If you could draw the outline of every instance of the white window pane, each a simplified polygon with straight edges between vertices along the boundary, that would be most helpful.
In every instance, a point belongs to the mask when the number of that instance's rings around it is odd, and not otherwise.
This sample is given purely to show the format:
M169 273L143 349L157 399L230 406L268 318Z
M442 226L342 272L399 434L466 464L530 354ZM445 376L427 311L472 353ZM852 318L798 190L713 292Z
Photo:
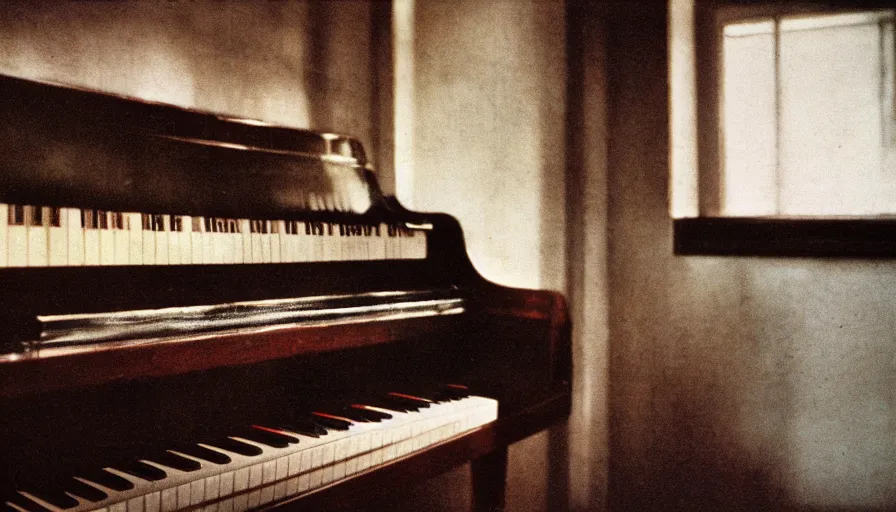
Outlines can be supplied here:
M781 99L780 136L780 197L782 214L873 214L875 187L874 180L881 166L880 32L877 24L867 25L841 26L781 32L780 69Z
M723 138L724 165L722 214L731 216L768 215L776 213L776 167L775 74L773 22L739 24L726 26L723 48L723 94L722 115L724 122Z

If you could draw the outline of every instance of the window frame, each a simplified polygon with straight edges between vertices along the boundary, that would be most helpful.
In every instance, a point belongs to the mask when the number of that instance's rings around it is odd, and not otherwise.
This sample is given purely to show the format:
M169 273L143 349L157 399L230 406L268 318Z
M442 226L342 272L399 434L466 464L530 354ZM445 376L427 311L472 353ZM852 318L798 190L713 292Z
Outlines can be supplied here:
M853 1L777 2L746 0L695 0L694 16L696 75L697 173L697 217L673 218L674 253L678 255L833 257L896 258L896 216L850 216L846 217L812 216L803 217L765 216L735 217L720 215L722 191L721 153L722 129L721 116L722 27L727 23L813 13L836 14L893 7L890 3L878 0Z

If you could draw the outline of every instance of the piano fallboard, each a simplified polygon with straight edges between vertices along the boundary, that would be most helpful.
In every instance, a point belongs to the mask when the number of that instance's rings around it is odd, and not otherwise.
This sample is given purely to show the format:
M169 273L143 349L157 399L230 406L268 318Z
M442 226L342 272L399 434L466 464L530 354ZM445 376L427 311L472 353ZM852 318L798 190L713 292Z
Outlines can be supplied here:
M474 505L483 511L501 507L507 445L563 419L569 413L571 369L570 329L565 300L555 292L508 289L483 280L468 259L460 226L451 216L409 211L381 192L361 144L349 136L286 127L53 84L0 75L0 383L0 453L4 453L0 483L0 505L10 512L172 512L176 510L227 512L276 507L323 509L348 506L472 460Z

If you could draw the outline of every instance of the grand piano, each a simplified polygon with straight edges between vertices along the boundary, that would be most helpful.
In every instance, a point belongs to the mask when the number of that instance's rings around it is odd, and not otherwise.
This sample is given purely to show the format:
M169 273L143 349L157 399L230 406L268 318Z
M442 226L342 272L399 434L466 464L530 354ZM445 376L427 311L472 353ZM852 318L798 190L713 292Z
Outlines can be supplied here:
M348 136L288 128L60 85L0 75L0 387L3 467L0 502L9 512L168 512L177 511L238 512L257 509L349 509L471 461L474 510L502 508L508 445L566 418L570 407L570 331L564 299L558 293L504 288L479 277L466 255L461 228L449 215L412 212L381 192L360 143Z

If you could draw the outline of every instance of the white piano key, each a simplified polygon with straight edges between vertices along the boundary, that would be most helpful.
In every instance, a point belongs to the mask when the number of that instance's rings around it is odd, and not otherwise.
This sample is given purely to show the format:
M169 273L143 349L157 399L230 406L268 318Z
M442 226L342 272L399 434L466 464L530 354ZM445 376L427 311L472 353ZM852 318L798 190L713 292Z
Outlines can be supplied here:
M179 234L180 240L180 263L186 265L193 264L192 258L193 254L192 247L192 227L193 229L192 217L188 216L182 216L182 230Z
M281 457L276 460L275 480L283 480L289 476L288 468L289 466L289 456L284 456L286 457Z
M108 507L108 512L127 512L127 503L125 502L119 502Z
M296 476L286 481L285 492L286 496L296 496L299 492L299 483L300 477Z
M100 252L101 248L100 241L100 236L98 226L98 211L86 209L81 211L82 217L83 236L84 244L84 266L96 266L100 265Z
M144 498L145 512L160 512L161 502L161 493L157 491L145 495Z
M286 481L278 481L273 487L273 500L280 500L287 496L286 491Z
M270 245L271 261L273 263L279 263L283 261L282 256L281 238L283 231L282 221L278 220L273 220L269 222L270 232L268 236Z
M171 265L177 265L181 264L181 235L183 218L173 215L165 215L166 227L168 230L168 263Z
M228 219L228 229L229 231L228 236L231 238L232 258L233 263L238 264L244 263L244 258L245 254L243 246L243 236L240 230L240 222L236 219Z
M210 221L209 230L207 230L207 235L211 241L211 250L209 263L220 264L224 262L224 249L221 230L223 225L218 218L211 218Z
M202 264L206 263L204 254L204 236L204 217L192 217L191 220L191 260L192 264Z
M220 494L220 475L213 475L205 478L204 485L204 500L213 500L218 498Z
M261 472L262 470L261 477L262 479L260 483L261 484L271 483L275 481L276 473L276 460L271 460L262 464ZM251 474L250 476L250 483L251 481Z
M249 497L247 494L240 494L233 497L233 512L245 512L250 508L248 503Z
M170 261L169 248L169 238L170 224L168 215L154 215L155 235L156 244L155 247L156 250L155 265L168 265Z
M385 229L385 225L383 223L373 226L370 244L370 258L374 260L382 260L386 258L386 244L387 234Z
M114 264L121 266L130 265L130 233L128 229L129 218L126 214L119 212L110 212L110 218L114 242Z
M234 471L228 471L220 475L219 490L219 496L222 497L228 496L233 493L234 483Z
M143 265L156 265L156 241L157 235L155 229L155 217L149 214L141 214L142 234L142 243Z
M218 508L217 512L233 512L233 499L228 499L222 501L218 503Z
M140 265L144 264L143 247L143 225L140 213L130 212L124 214L127 219L128 243L128 260L130 265Z
M249 467L249 476L248 485L251 489L259 486L263 483L263 464L257 464Z
M288 259L289 262L298 262L302 261L301 249L302 241L302 237L304 237L304 228L303 223L296 221L288 221L292 224L289 225L290 233L286 238Z
M132 498L127 501L127 512L144 512L144 496L139 496L141 497Z
M274 485L270 485L260 489L259 494L259 504L262 505L267 504L273 501L274 497Z
M26 206L26 225L28 246L28 250L27 262L28 266L41 267L47 267L49 258L48 254L46 218L48 211L47 207L35 206Z
M238 469L234 472L233 485L233 492L237 493L247 489L249 486L249 480L250 470L249 466L244 468Z
M104 211L97 211L99 243L99 247L100 265L107 266L115 265L115 238L111 220L112 212Z
M252 510L256 508L262 504L260 500L260 494L261 496L260 490L255 490L249 492L247 500L247 510Z
M205 479L198 479L190 483L189 499L190 499L189 505L197 505L201 503L206 499L205 494Z
M300 493L309 490L311 486L310 479L310 470L309 472L305 472L299 475L298 480L298 490Z
M281 246L283 261L292 263L298 261L298 238L297 234L298 230L298 223L295 221L289 220L291 221L284 221L284 233L281 237Z
M263 261L262 243L259 220L250 220L250 229L251 259L252 263L262 263Z
M241 247L243 252L242 263L254 263L251 227L249 219L238 219L239 228L241 240Z
M309 477L309 485L311 489L318 487L322 485L322 469L315 469L310 472Z
M203 251L203 260L204 264L211 264L215 263L214 240L213 235L214 223L214 219L209 217L204 217L203 220L202 241Z
M235 257L236 249L235 242L235 238L230 231L230 224L226 219L222 219L219 224L218 236L221 250L221 262L225 264L234 264L236 260Z
M354 245L354 256L356 261L364 261L368 260L366 243L367 237L363 226L357 224L354 229L353 243Z
M164 489L161 492L161 512L172 512L176 511L178 506L177 493L177 486L172 488Z
M68 208L50 207L48 211L49 218L47 219L48 243L48 265L57 267L62 266L68 266L68 228L67 224Z
M261 234L260 238L261 256L261 261L264 263L272 263L271 248L270 221L265 220L261 222Z

